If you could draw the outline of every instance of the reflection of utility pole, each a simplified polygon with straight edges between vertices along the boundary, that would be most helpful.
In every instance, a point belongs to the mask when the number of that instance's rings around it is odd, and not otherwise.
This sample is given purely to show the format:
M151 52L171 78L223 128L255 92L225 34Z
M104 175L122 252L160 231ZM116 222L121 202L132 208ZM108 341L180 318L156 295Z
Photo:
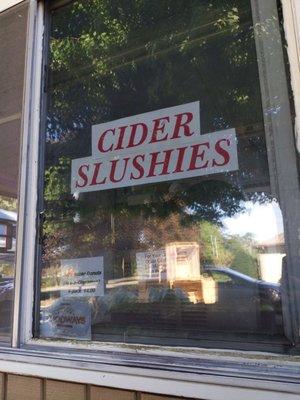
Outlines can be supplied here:
M122 267L123 277L125 277L125 261L123 256L122 261Z
M215 245L216 258L219 259L218 246L217 239L218 238L214 237Z
M219 259L218 245L216 236L212 237L214 236L210 235L212 251L214 257L216 257L216 259Z
M111 244L114 244L115 242L115 221L113 213L111 213L111 218L110 216L111 222L110 220L111 224L111 233L112 231L111 240Z
M215 256L215 252L214 245L213 237L214 236L210 235L211 243L212 252L213 256Z

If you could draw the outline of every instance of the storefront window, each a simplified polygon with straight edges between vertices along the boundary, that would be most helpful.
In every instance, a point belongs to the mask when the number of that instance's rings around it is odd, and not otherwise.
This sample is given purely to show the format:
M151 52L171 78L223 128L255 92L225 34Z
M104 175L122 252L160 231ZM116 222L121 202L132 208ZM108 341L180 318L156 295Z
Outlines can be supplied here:
M283 268L286 251L282 213L276 190L277 176L271 162L271 148L266 133L266 114L280 112L280 93L278 93L278 109L266 110L263 102L255 35L273 35L272 29L259 30L253 21L253 5L250 0L128 1L74 1L51 12L47 83L45 127L43 131L43 196L40 200L41 223L39 264L40 280L39 304L40 312L36 322L37 337L196 346L211 338L286 341L282 310Z
M18 6L0 13L0 136L0 259L0 341L9 341L11 334L12 308L13 302L15 265L17 212L18 202L18 184L19 168L21 118L24 72L26 30L27 22L27 6Z

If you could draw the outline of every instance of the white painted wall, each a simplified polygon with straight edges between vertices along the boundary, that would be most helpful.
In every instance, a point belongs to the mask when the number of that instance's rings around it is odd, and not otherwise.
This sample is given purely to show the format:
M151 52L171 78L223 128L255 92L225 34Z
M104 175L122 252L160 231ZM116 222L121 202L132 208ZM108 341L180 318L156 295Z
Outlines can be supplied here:
M262 279L268 282L276 283L280 283L279 282L282 276L282 259L285 255L286 254L278 253L268 253L266 254L259 254L260 275Z
M0 12L1 12L17 4L22 2L24 0L0 0Z

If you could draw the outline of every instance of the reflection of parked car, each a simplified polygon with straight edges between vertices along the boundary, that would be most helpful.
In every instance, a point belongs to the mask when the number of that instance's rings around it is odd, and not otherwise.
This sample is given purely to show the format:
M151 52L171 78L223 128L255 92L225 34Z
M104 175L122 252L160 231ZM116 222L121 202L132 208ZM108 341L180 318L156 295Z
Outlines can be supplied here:
M256 279L232 269L224 267L210 267L205 269L204 274L212 278L217 282L219 291L219 302L228 303L234 295L234 300L242 303L244 299L245 302L258 301L262 304L271 306L276 311L281 311L281 292L280 285Z

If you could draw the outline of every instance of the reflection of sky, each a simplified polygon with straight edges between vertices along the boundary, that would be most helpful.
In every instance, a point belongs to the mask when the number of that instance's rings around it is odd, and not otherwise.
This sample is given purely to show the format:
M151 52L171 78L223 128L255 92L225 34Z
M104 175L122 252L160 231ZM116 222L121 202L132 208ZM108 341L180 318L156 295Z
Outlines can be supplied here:
M252 233L256 241L261 241L273 238L283 232L283 228L282 215L278 203L274 202L264 204L254 203L249 201L242 204L245 206L245 212L237 214L231 218L224 218L223 221L226 233L234 235L243 235L247 233Z

